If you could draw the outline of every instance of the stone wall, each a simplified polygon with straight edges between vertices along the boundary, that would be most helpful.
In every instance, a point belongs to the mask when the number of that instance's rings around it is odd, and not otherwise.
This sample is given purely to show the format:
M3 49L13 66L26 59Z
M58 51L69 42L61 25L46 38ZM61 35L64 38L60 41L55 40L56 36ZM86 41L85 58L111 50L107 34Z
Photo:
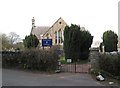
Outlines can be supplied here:
M67 25L65 21L61 18L60 19L59 18L57 22L56 20L56 24L55 22L52 27L49 29L47 33L44 33L46 34L42 37L45 39L46 39L48 35L50 38L50 34L53 41L53 45L55 45L55 32L61 31L62 33L62 38L64 41L63 37L64 38L63 34L65 26ZM58 43L57 45L59 45Z
M99 58L99 54L100 54L98 49L92 49L94 50L90 50L89 58L90 62L92 68L99 68L99 63L98 65Z

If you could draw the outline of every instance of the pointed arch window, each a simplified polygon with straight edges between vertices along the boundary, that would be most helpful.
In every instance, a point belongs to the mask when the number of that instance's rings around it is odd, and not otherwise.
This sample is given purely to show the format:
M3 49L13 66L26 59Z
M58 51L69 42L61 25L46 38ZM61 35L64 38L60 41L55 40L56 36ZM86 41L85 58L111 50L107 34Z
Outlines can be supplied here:
M55 32L55 44L57 44L57 32Z
M59 44L62 43L62 33L61 28L58 32L58 42Z

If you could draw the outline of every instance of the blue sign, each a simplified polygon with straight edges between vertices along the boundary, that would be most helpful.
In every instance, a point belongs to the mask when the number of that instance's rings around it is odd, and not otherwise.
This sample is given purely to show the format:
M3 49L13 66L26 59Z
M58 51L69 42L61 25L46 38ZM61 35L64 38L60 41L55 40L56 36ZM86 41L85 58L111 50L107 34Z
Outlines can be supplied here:
M42 46L52 46L52 39L42 39Z

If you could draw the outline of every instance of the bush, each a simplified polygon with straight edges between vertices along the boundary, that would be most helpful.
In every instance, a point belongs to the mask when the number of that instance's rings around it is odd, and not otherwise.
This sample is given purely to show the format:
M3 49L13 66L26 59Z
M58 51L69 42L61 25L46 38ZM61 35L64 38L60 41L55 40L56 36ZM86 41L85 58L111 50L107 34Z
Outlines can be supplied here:
M100 69L101 69L108 72L113 75L116 76L120 76L120 54L101 54L100 56L99 63Z
M15 58L13 54L11 57L9 57L6 55L4 55L3 60L3 67L12 67L10 66L15 67L17 67L25 69L30 69L34 70L47 71L55 70L58 64L58 60L59 58L57 54L55 53L53 49L51 50L52 49L46 50L42 50L32 49L28 49L22 52L16 57Z
M9 52L5 51L3 52L2 53L2 66L5 67L17 67L19 63L19 59L18 58L20 57L21 53L19 52L13 52L9 51L11 52L7 51Z
M66 57L61 57L60 60L61 64L66 64L67 62L65 58Z

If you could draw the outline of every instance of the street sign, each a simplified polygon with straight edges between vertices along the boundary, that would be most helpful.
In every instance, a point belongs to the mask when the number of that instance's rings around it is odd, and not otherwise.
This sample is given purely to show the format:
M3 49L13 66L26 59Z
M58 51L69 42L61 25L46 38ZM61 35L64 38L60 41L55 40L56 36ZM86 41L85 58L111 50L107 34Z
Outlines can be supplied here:
M42 39L42 46L52 46L52 39Z

